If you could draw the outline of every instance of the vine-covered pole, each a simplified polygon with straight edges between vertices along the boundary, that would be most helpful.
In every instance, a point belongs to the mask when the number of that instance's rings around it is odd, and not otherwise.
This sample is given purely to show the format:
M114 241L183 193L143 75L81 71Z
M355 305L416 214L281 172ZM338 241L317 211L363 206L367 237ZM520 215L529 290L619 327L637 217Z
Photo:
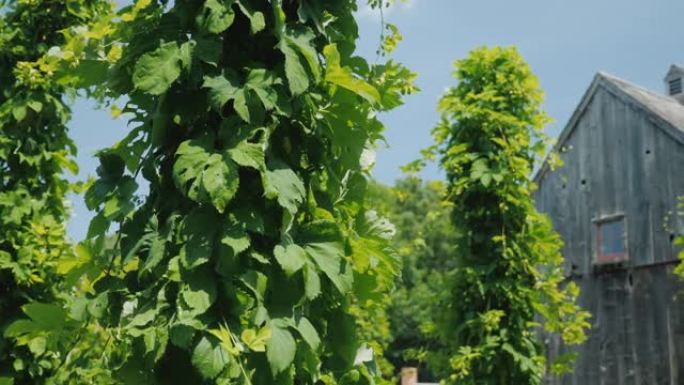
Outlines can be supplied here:
M98 178L86 193L86 204L98 213L90 224L88 240L82 245L93 259L75 259L65 273L83 272L92 289L87 305L89 313L111 332L104 362L124 384L315 384L374 383L371 356L357 337L354 307L373 305L391 287L399 262L389 243L393 227L366 207L364 196L375 144L385 129L375 114L401 105L403 94L413 92L413 74L392 60L375 66L353 55L358 32L354 16L356 1L177 0L173 2L141 0L92 25L87 34L69 33L70 41L57 55L62 58L82 58L71 80L82 85L95 85L98 77L107 82L90 90L106 100L127 99L122 112L130 118L131 132L123 141L99 153ZM141 197L136 189L143 178L150 192ZM397 34L393 33L387 43L396 44Z
M73 253L65 235L65 223L68 217L67 194L72 190L63 173L78 171L73 158L77 150L68 135L66 124L71 113L65 102L66 88L52 77L57 68L44 57L50 48L64 43L63 29L85 23L110 6L100 1L19 1L1 1L0 24L0 384L41 384L62 364L60 352L68 343L58 336L48 337L49 332L60 333L67 329L62 303L65 298L63 280L56 272L57 262Z
M535 76L514 48L481 48L475 50L465 59L456 62L455 75L460 83L447 91L438 104L443 117L433 133L437 143L434 149L447 175L449 185L448 198L454 205L453 221L459 237L456 254L458 265L451 279L449 310L441 326L445 343L451 348L447 358L452 370L447 382L455 384L489 384L504 385L539 384L545 372L544 349L538 333L539 321L547 332L560 333L567 345L584 342L589 315L575 304L579 289L571 283L563 285L561 241L548 219L536 211L532 197L535 186L531 178L533 167L546 148L543 128L549 119L540 109L542 94ZM572 360L571 354L550 365L554 371L568 370Z

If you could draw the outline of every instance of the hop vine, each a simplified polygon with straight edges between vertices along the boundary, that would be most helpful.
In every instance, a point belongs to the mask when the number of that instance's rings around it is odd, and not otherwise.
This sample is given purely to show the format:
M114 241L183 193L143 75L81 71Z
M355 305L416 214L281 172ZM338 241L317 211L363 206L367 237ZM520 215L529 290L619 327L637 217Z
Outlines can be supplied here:
M450 297L447 304L449 312L441 321L442 340L450 347L444 358L451 367L447 382L457 384L540 384L547 369L538 328L540 322L546 332L559 334L567 345L579 344L585 340L589 314L575 304L580 290L572 283L563 283L561 239L553 230L549 219L536 211L531 197L535 187L531 177L533 165L544 153L547 144L542 129L549 119L540 109L542 93L529 67L513 48L481 48L475 50L465 59L456 62L454 73L460 83L446 92L438 104L443 118L433 132L437 144L429 153L438 156L449 183L447 198L453 205L453 221L459 238L456 252L457 266L451 278ZM572 361L572 352L550 366L554 372L570 370Z

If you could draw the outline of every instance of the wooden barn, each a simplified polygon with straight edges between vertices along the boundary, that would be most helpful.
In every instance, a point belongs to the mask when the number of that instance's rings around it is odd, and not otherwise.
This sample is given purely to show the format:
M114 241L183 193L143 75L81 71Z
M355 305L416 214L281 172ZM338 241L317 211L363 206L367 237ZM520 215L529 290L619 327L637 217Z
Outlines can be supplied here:
M684 67L672 66L665 79L665 94L654 92L604 73L597 74L558 140L557 146L565 165L553 171L545 164L534 177L539 186L535 199L538 209L548 214L565 243L563 250L567 279L581 287L581 305L592 313L592 329L586 344L577 349L578 358L574 372L566 376L548 378L546 383L556 385L684 385L684 285L671 273L678 262L674 238L684 233L684 221L677 213L678 197L684 196L684 71ZM558 340L551 338L546 341L551 359L565 350Z

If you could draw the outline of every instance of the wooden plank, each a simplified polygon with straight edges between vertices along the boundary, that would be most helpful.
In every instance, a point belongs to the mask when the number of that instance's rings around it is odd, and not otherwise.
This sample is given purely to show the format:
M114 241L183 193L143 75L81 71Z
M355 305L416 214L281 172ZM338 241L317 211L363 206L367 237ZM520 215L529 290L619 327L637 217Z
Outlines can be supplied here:
M643 126L645 119L632 108L627 108L627 126L631 140L627 147L630 160L628 174L630 179L628 209L628 243L630 258L634 266L652 263L649 231L650 225L650 216L646 181L647 171L645 164L645 157L651 156L651 150L645 147L645 136L653 133Z

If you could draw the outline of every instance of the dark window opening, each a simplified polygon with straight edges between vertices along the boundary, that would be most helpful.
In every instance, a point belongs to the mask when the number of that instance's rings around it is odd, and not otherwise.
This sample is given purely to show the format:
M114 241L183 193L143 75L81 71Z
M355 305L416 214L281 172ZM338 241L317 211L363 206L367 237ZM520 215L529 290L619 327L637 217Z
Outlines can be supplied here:
M613 263L628 260L626 244L626 235L625 231L624 218L620 218L597 223L597 256L596 261L599 263Z
M682 79L680 78L675 78L677 79L670 80L669 83L669 91L670 95L676 95L682 93Z

